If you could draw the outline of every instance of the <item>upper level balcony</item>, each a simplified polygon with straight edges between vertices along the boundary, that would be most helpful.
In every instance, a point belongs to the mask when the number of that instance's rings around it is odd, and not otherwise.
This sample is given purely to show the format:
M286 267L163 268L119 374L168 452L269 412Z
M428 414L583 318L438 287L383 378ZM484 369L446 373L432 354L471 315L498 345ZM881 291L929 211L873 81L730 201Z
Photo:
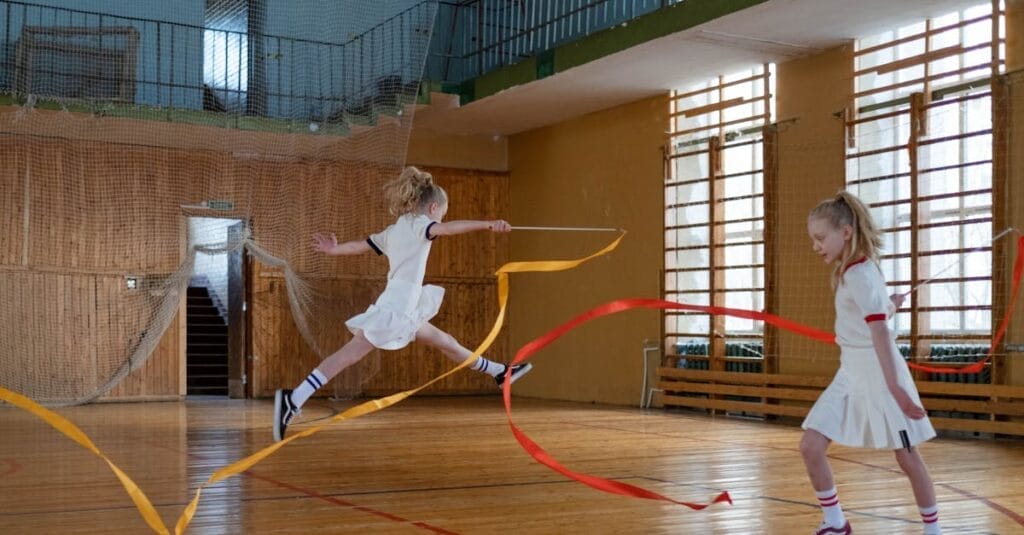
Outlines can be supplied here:
M417 118L432 128L456 133L512 133L646 97L733 70L817 53L883 26L887 27L965 4L958 0L861 1L821 0L403 0L366 4L364 13L343 12L354 3L336 3L335 13L308 13L274 0L217 0L235 8L211 15L207 3L140 1L118 10L79 9L83 3L61 0L0 0L0 100L126 116L275 131L309 130L312 124L320 134L346 134L359 125L374 125L381 116L400 116L411 104L428 102L432 91L457 95L462 107L457 111L428 110ZM487 99L501 99L500 116L474 103ZM341 29L334 21L356 21Z

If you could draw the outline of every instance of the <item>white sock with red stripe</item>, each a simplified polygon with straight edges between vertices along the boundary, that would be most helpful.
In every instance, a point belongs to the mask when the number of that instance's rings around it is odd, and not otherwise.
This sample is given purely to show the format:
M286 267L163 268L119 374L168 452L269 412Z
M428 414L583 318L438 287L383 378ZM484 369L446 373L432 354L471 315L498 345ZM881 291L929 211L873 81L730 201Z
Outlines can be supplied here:
M938 519L938 508L936 504L928 507L919 508L920 513L924 527L923 535L941 535L941 528Z
M836 488L834 488L824 491L817 491L815 492L824 515L824 522L832 527L842 527L847 523L839 501Z

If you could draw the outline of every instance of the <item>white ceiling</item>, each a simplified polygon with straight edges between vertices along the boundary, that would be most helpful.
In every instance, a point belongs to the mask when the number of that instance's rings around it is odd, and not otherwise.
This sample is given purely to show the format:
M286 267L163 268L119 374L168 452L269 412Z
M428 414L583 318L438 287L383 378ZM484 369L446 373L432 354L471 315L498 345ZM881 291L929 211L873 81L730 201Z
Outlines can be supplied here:
M978 4L985 0L771 0L672 35L662 37L531 83L513 87L458 108L426 107L415 115L415 128L451 134L475 134L508 135L536 128L699 82L721 74L729 74L764 62L780 62L817 53L862 37Z

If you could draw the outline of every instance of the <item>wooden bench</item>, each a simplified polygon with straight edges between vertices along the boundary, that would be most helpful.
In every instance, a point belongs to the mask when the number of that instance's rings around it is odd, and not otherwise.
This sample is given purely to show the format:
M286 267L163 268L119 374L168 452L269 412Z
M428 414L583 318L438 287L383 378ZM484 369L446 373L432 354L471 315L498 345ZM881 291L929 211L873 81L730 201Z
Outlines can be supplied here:
M658 368L658 387L661 391L655 399L668 407L683 407L713 411L803 418L830 381L828 377L687 369L663 366ZM929 411L931 420L936 429L1024 436L1024 398L1024 387L1016 386L925 381L917 383L924 407ZM954 413L960 413L965 417L957 417Z

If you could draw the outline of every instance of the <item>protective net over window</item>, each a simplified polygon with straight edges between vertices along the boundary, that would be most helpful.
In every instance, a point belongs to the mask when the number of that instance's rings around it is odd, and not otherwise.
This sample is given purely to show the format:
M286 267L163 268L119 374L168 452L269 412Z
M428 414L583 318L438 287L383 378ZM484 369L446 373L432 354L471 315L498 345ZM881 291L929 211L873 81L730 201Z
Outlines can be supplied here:
M857 39L849 64L851 99L827 112L808 112L797 101L823 89L801 77L801 67L781 66L780 114L776 119L773 97L774 66L757 66L675 91L670 98L670 141L665 188L665 296L680 303L764 311L832 332L835 315L829 268L813 252L807 229L808 211L843 188L867 203L883 240L880 265L891 294L903 297L889 323L903 356L919 382L998 385L1013 383L1013 324L1006 339L997 335L1011 308L1013 269L1020 229L1013 202L1018 192L1022 72L1005 72L1005 3L996 0ZM665 312L664 365L687 370L826 377L835 372L839 350L757 321L687 310ZM679 373L665 404L758 415L791 413L764 407L788 396L810 405L819 392L786 391L772 399L770 389L744 387L761 379L737 379L738 389L692 382L711 379ZM930 387L928 405L936 418L1000 419L982 404L962 404L987 395L982 391L937 386Z
M894 292L913 290L897 313L893 326L905 358L935 367L957 367L986 358L992 336L1005 312L1008 295L998 282L1008 256L1013 257L1016 234L1012 234L997 199L1005 194L997 168L1005 157L1006 123L998 124L1010 112L1010 79L1003 77L1004 25L1001 2L990 2L860 39L854 54L855 96L847 121L847 186L868 202L885 238L885 253L880 264ZM982 383L1001 382L997 377L1006 371L1001 350L982 372L965 376L919 373L921 379Z
M690 304L758 310L766 310L766 267L765 242L765 133L774 118L774 65L767 64L726 75L674 92L670 101L672 122L669 176L665 186L666 205L665 290L667 298ZM690 368L735 371L761 371L774 366L766 360L766 342L764 326L761 321L686 311L665 313L665 354L681 357L676 365Z

